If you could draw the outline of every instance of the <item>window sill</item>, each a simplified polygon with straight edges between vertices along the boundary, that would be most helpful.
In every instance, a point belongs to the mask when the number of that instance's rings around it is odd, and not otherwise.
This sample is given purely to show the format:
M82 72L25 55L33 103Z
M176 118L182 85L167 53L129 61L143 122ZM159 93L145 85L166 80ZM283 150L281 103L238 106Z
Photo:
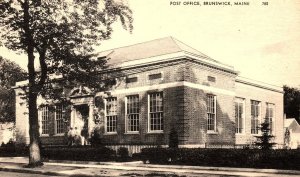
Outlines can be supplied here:
M58 134L52 135L58 137L66 135L63 133Z
M141 133L138 132L127 132L123 134L127 135L136 135Z
M147 132L147 134L163 134L165 132L161 131L151 131Z
M107 132L105 133L103 134L105 135L117 135L117 132Z
M252 136L262 135L259 133L255 134L251 133Z
M207 135L208 134L216 135L220 133L213 131L212 131L207 131Z
M49 134L41 134L40 137L49 137Z

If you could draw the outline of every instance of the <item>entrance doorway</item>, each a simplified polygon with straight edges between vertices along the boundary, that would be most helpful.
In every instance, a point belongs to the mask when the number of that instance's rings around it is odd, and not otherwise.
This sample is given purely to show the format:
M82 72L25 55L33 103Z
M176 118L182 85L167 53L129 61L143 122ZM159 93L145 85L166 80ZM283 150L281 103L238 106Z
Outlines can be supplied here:
M82 144L87 144L87 140L89 135L88 131L88 127L89 111L89 106L86 104L82 104L80 105L75 105L74 107L76 111L75 124L75 129L79 135L82 139Z

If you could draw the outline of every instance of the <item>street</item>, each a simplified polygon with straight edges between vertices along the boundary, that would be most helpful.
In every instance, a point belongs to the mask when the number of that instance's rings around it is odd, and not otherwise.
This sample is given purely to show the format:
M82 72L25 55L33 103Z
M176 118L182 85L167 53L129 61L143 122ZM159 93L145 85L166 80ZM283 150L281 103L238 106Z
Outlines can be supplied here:
M51 177L47 175L38 174L22 173L12 172L8 172L0 171L0 177Z
M272 174L256 174L245 172L244 171L242 176L242 174L238 175L234 175L235 173L231 175L217 174L205 174L179 173L181 174L169 172L171 173L167 173L158 172L144 171L136 171L114 170L108 169L110 170L95 170L93 176L97 176L104 177L113 176L134 177L226 177L247 176L258 176L262 177L264 176L266 177L271 175L273 177L295 177L298 175L292 175ZM8 172L0 171L0 177L43 177L56 176L54 175L25 173L15 172ZM86 176L85 172L89 171L89 176L91 173L91 169L87 168L77 174L73 174L62 176L63 177L71 176L74 177Z
M299 176L300 172L291 170L269 169L232 168L218 167L206 167L170 165L160 165L144 164L141 162L127 162L123 163L111 162L103 162L99 163L93 162L84 162L80 163L69 161L57 161L45 162L43 167L37 168L24 168L28 161L27 157L6 157L0 158L0 177L13 176L31 177L42 176L70 176L74 177L85 176L92 176L111 177L115 176L132 177L218 177L249 176L270 177L268 176L277 177L294 177Z
M50 177L54 175L33 174L27 173L10 172L6 172L0 171L0 177ZM119 176L130 177L140 177L144 176L151 177L184 177L185 175L184 176L180 176L172 174L168 174L154 173L144 174L146 173L127 173ZM203 177L218 177L221 175L208 175L204 174L206 175L198 175L196 176ZM81 175L70 175L72 176L81 177L79 176L84 176L83 174ZM108 176L103 174L101 175L98 176ZM97 176L96 173L95 176ZM190 176L193 177L195 176ZM64 177L63 175L62 177Z

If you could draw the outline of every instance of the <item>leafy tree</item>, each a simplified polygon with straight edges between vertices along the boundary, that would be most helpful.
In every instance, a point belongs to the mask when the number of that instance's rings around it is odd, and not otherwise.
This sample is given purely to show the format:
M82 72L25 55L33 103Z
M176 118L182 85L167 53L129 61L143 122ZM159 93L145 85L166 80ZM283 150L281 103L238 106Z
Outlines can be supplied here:
M29 166L33 167L42 165L40 153L40 146L37 103L37 97L41 95L47 98L51 98L60 95L52 91L54 90L52 84L47 84L52 81L55 74L59 73L60 79L56 81L58 83L71 85L77 83L91 88L100 89L110 84L107 80L108 75L98 74L107 67L105 58L94 55L94 46L100 45L101 41L109 39L113 31L112 25L119 20L125 29L132 30L132 12L126 4L119 0L32 0L1 0L0 5L0 26L1 44L12 50L25 53L28 60L28 86L24 89L28 103L29 117L29 133L30 139L29 152ZM39 66L39 70L35 69Z
M14 122L15 118L15 95L13 90L11 87L15 85L15 82L26 79L26 72L15 63L8 60L0 56L0 108L0 122Z
M284 88L284 111L287 117L290 118L295 118L300 124L300 91L299 89L290 87L285 85Z
M271 142L271 141L274 137L274 136L270 134L270 129L269 124L266 118L265 121L261 124L260 129L262 133L260 136L254 136L257 138L257 142L256 140L255 145L257 145L260 149L264 150L268 150L272 148L276 143Z

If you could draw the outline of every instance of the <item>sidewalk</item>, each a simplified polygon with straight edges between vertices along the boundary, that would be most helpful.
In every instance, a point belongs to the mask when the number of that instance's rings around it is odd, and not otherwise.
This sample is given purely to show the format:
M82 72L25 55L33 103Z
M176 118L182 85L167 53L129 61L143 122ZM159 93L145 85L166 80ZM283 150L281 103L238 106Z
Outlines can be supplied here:
M39 168L23 168L28 162L28 158L20 157L14 157L12 158L0 158L0 171L5 171L27 173L40 174L56 176L143 176L151 174L171 174L175 176L198 176L202 174L219 175L242 176L300 176L300 171L290 170L261 169L241 168L211 167L188 166L168 165L156 165L144 164L141 162L128 162L124 163L110 162L93 162L59 161L55 161L45 162L43 167Z

